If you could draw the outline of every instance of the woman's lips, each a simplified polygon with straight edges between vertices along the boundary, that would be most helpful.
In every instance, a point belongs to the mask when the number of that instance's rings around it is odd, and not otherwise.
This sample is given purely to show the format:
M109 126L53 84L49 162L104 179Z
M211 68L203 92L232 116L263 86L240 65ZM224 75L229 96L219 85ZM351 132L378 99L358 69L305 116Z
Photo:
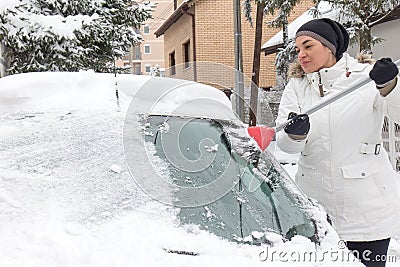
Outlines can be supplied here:
M300 63L302 64L301 65L304 67L306 67L309 63L309 61L304 61Z

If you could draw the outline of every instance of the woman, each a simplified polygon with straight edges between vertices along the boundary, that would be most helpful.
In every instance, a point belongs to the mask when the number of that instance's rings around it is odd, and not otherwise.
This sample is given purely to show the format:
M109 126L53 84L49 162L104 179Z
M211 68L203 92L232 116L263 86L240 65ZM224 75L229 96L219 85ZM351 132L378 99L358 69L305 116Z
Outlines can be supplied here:
M386 256L390 238L400 232L400 202L399 189L400 175L394 171L382 146L381 132L384 116L388 116L396 122L400 122L400 84L397 80L398 68L387 58L378 60L375 64L361 63L344 52L348 49L349 36L343 26L332 20L324 18L310 21L299 28L296 35L296 48L298 55L298 61L292 69L292 76L283 93L276 122L277 125L284 123L289 117L295 119L285 127L284 131L277 134L277 144L284 151L290 153L300 153L296 181L305 194L318 200L327 211L335 228L342 239L346 241L350 250L355 250L361 261L368 266L386 266L383 260ZM300 115L306 110L343 90L347 89L366 77L367 74L375 81L368 84L354 92L311 115Z

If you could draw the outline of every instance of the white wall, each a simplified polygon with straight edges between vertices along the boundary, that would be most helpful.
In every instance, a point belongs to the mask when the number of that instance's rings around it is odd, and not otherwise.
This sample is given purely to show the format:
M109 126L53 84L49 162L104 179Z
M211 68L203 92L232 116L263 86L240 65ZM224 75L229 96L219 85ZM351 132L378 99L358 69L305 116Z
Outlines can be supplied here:
M385 40L375 45L372 49L373 54L374 52L373 58L378 59L384 57L390 57L394 60L400 59L400 19L396 20L377 25L372 28L372 32L373 36L382 38ZM348 49L348 53L354 57L359 52L359 48L358 43Z
M399 46L400 42L400 19L392 21L378 25L372 28L372 35L380 37L385 40L374 46L372 50L375 58L387 57L387 56L391 57L395 60L400 59L400 50Z

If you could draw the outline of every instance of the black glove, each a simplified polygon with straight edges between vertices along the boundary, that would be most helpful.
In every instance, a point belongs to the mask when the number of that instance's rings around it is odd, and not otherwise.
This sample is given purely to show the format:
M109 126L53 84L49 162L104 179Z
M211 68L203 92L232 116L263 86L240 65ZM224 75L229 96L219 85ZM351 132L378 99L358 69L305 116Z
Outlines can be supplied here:
M382 58L375 62L373 69L369 72L370 79L371 78L375 82L378 89L387 86L389 82L390 82L398 75L399 71L396 65L392 62L391 58Z
M290 111L288 118L289 119L293 119L285 126L284 130L287 134L298 135L307 135L310 129L310 124L308 115L304 114L301 114L297 115L297 113L291 112Z

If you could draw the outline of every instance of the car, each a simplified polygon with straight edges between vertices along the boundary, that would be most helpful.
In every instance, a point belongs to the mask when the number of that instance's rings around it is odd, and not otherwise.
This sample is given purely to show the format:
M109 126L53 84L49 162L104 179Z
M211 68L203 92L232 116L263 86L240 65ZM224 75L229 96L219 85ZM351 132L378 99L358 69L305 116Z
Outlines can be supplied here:
M324 258L318 253L335 251L346 255L348 261L357 267L358 263L346 248L338 245L342 242L330 224L323 208L315 201L304 195L270 152L261 150L247 132L247 126L234 114L230 101L222 91L211 86L186 80L161 77L104 74L86 71L73 73L62 72L17 74L0 79L1 137L0 176L0 236L1 266L31 265L39 266L125 266L129 265L154 266L169 264L182 266L199 264L242 266L246 264L264 267L265 261L290 262L324 261L341 266L342 261ZM296 253L296 259L290 258L288 252ZM306 260L303 255L311 255L316 258Z

